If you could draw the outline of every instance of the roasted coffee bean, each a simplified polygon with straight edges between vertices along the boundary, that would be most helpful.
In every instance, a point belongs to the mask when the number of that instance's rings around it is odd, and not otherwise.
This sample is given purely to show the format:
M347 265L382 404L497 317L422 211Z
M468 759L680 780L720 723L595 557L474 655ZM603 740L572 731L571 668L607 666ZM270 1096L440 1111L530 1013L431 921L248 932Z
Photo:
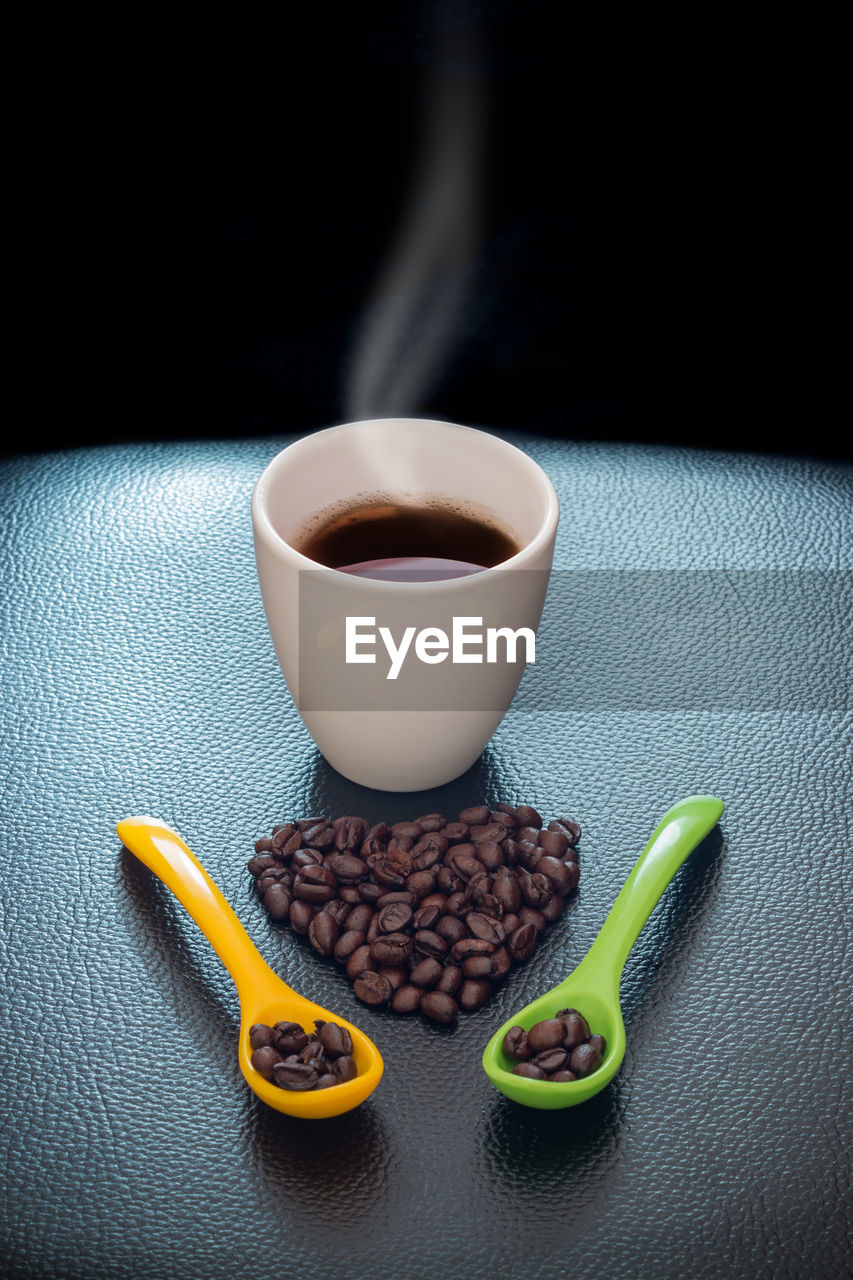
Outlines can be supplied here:
M446 895L453 895L461 892L464 889L466 881L454 869L448 866L441 866L438 870L436 878L438 889Z
M298 1054L307 1042L308 1035L300 1024L289 1021L282 1021L275 1024L273 1029L275 1036L274 1045L283 1056L291 1054Z
M448 856L448 868L464 882L468 882L472 876L480 874L483 870L483 866L474 855L452 850Z
M314 915L311 905L303 900L292 901L289 913L290 926L296 934L306 934Z
M446 915L439 920L434 931L450 945L467 936L467 931L463 919L450 915Z
M394 992L391 1001L391 1007L395 1012L403 1014L414 1012L419 1008L422 993L421 989L413 985L404 985Z
M368 969L362 972L356 979L353 985L354 995L366 1005L377 1007L388 1002L392 994L392 987L389 981L379 973Z
M346 969L347 977L353 982L365 971L369 969L372 963L371 948L369 945L365 944L352 953L346 963Z
M564 899L578 884L579 869L573 845L580 837L579 827L563 818L544 826L537 810L500 801L492 806L473 805L448 824L442 814L429 814L389 826L381 822L369 827L365 818L350 815L332 820L321 815L275 826L270 836L257 841L249 867L271 919L288 921L295 932L306 935L317 953L333 956L369 1003L382 1004L407 991L391 1008L423 1005L419 991L440 999L426 1001L425 1016L452 1021L458 1007L476 1009L511 967L532 955L541 932L564 912ZM317 1068L325 1088L333 1072ZM286 1057L277 1041L265 1046ZM306 1052L312 1058L319 1051L309 1044Z
M334 846L340 850L352 850L361 845L368 829L368 824L361 817L343 816L334 821Z
M411 870L411 866L404 869L396 862L386 857L377 862L372 871L374 878L383 891L390 890L401 890L405 888L406 878Z
M308 930L308 937L311 944L318 953L324 956L331 955L338 940L339 933L338 926L331 914L326 911L321 911L313 918Z
M440 832L447 840L449 844L454 844L463 842L468 840L469 830L468 824L463 822L448 823Z
M523 924L531 924L536 931L537 935L543 932L546 925L546 921L542 912L528 906L523 906L518 914L519 920Z
M538 1022L528 1030L527 1037L528 1049L535 1055L545 1050L561 1046L565 1032L563 1021L557 1017Z
M520 887L523 899L527 905L536 908L540 907L551 896L553 889L546 876L537 873L524 876L520 881Z
M335 835L335 828L329 823L324 820L302 830L304 844L321 851L331 849L334 843Z
M448 894L445 902L444 911L447 916L452 917L461 917L471 908L464 892L460 890Z
M286 857L302 844L302 835L292 823L281 827L273 834L271 842L273 849L280 851Z
M405 962L413 953L414 945L412 937L401 932L396 932L382 935L373 942L371 948L372 957L378 965L396 965Z
M436 813L431 814L423 815L415 819L417 823L425 833L435 832L441 829L445 824L444 814Z
M292 896L284 886L278 883L274 883L264 892L264 904L271 918L275 920L281 920L288 919L292 902Z
M323 905L320 909L323 913L329 914L339 927L339 932L343 923L348 917L350 910L350 906L341 897L336 897L329 902Z
M517 880L506 875L496 875L493 880L491 892L500 903L505 913L518 911L522 902L521 892Z
M555 892L562 894L566 893L572 886L572 875L567 864L558 858L547 855L539 859L536 868L536 873L547 878Z
M479 912L471 911L465 917L465 926L469 934L474 937L491 943L496 946L503 944L506 937L505 930L499 921Z
M441 935L436 932L424 929L416 932L414 936L414 951L420 958L434 958L440 960L444 958L448 950L448 943Z
M381 965L376 971L388 981L394 991L407 984L409 980L409 972L406 966L400 965Z
M568 1009L558 1013L557 1018L562 1022L564 1029L562 1044L569 1051L590 1038L590 1030L586 1020L576 1009Z
M470 956L477 955L485 955L490 956L495 950L495 944L477 938L467 937L462 939L451 947L451 953L454 963L460 963Z
M507 946L512 960L519 961L528 959L535 949L538 937L536 929L531 924L522 924L509 937Z
M267 1046L273 1042L275 1034L272 1028L264 1024L255 1024L250 1027L249 1033L250 1045L253 1050Z
M436 986L442 972L442 966L439 961L431 957L426 957L418 962L411 970L409 976L409 981L416 986L425 988Z
M470 829L470 841L475 844L487 842L500 842L507 838L508 832L507 828L501 823L487 823L481 826L472 826Z
M548 830L555 830L564 833L568 838L571 847L575 847L579 842L582 834L580 826L576 823L568 819L564 819L555 820L548 823Z
M373 915L373 909L367 904L359 903L353 907L346 919L346 926L348 930L354 930L365 932L369 926Z
M255 877L262 875L264 871L276 867L280 865L275 858L270 855L265 853L254 857L247 863L248 870Z
M426 1016L435 1021L446 1024L452 1022L458 1014L458 1006L456 1000L451 996L441 991L435 990L424 992L420 1002L420 1009Z
M494 842L484 841L474 846L476 852L475 856L487 871L492 872L504 864L504 853L500 844Z
M353 1048L352 1039L348 1029L333 1022L326 1022L321 1025L315 1023L322 1046L326 1054L333 1058L343 1055L351 1055Z
M315 1063L319 1059L323 1057L324 1051L323 1046L318 1037L309 1037L306 1043L300 1051L298 1055L299 1060L304 1063L308 1062Z
M434 890L436 885L436 876L431 870L416 870L406 878L406 889L413 894L419 900L426 896Z
M569 1055L567 1049L556 1047L538 1053L532 1061L548 1075L561 1069L566 1065Z
M508 837L502 844L503 855L504 859L504 865L508 867L514 867L519 862L520 856L520 849L515 839Z
M413 914L411 908L406 904L397 902L382 907L378 914L378 926L380 931L387 934L396 933L406 928L411 921Z
M273 1068L273 1077L276 1084L285 1089L296 1091L303 1091L314 1088L319 1078L319 1074L314 1066L308 1063L300 1062L295 1063L285 1062L278 1062Z
M564 833L556 831L540 831L537 843L546 855L561 858L569 849L569 839Z
M456 998L461 1009L467 1011L474 1011L482 1007L486 1002L491 994L491 983L485 979L473 979L469 978L464 981L460 987Z
M252 1066L263 1078L271 1082L274 1080L273 1069L282 1060L280 1055L272 1045L268 1044L253 1050L250 1058Z
M315 1090L320 1090L334 1086L341 1083L335 1074L327 1072L319 1076L314 1087Z
M540 913L547 924L553 923L560 918L565 909L565 903L563 898L558 893L554 893L541 908Z
M303 846L295 851L290 859L290 864L294 871L299 871L306 867L320 865L323 861L323 854L318 850Z
M512 1073L523 1077L538 1080L545 1080L546 1076L544 1071L532 1062L519 1062L512 1069Z
M455 995L462 983L463 979L462 969L457 966L453 965L446 965L443 969L436 985L436 989L450 995Z
M338 1078L340 1084L355 1078L357 1074L357 1068L354 1060L350 1055L345 1055L337 1058L334 1062L332 1070L334 1075Z
M341 884L352 884L365 878L369 873L369 869L364 861L350 853L341 853L330 857L327 865Z
M423 930L433 930L441 918L441 912L439 907L434 904L426 906L422 906L415 911L412 918L412 926L416 931Z
M588 1075L600 1065L602 1057L601 1049L588 1042L577 1046L572 1050L569 1062L569 1067L577 1076L582 1077Z
M299 819L290 826L301 831L307 830L322 824L328 824L328 819L323 815L309 815Z
M530 1055L527 1045L526 1031L516 1024L505 1035L502 1042L502 1047L505 1054L515 1061L526 1061Z
M476 910L496 920L500 920L503 915L503 909L502 905L496 897L490 892L477 892L473 898L473 904Z
M591 1035L588 1043L600 1054L602 1059L606 1050L606 1041L604 1037L598 1034Z
M333 953L336 960L341 963L346 963L349 959L365 942L365 934L358 930L348 930L340 936L334 947Z
M373 856L384 854L387 841L387 830L383 822L367 833L359 849L360 856L366 860Z
M402 821L394 824L391 828L391 833L394 838L403 837L410 838L415 841L419 840L424 834L424 830L419 823Z
M563 1068L553 1073L549 1078L550 1081L558 1083L563 1082L570 1082L575 1081L578 1077L571 1070Z
M297 876L294 882L294 896L299 900L314 904L325 903L335 897L336 881L333 873L326 866L318 865L303 868Z
M490 811L488 806L484 805L474 806L462 810L458 816L459 821L471 825L480 825L488 821Z
M418 904L417 896L405 889L402 890L388 891L381 896L377 901L375 905L377 910L381 910L387 906L401 903L407 906L413 911Z

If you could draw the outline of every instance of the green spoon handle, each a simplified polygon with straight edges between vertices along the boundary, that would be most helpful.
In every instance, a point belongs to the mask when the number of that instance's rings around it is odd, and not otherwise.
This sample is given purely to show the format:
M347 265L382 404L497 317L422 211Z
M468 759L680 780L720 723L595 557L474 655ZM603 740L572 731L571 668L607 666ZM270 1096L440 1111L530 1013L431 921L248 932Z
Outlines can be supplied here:
M689 854L711 831L724 811L724 804L714 796L694 795L684 799L668 810L659 823L625 882L583 964L584 969L594 968L607 973L618 984L626 959L664 890Z

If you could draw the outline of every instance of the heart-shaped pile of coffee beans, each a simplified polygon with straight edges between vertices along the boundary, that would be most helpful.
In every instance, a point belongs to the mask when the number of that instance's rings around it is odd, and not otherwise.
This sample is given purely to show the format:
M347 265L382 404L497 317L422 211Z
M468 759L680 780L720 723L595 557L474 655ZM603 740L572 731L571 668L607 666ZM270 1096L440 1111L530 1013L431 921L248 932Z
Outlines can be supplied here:
M461 1010L478 1010L514 965L530 958L545 927L563 915L565 897L578 886L580 872L576 848L581 833L577 823L561 818L547 824L531 806L502 804L465 808L454 822L437 813L388 826L383 822L371 826L360 816L310 817L276 826L269 837L259 838L248 866L269 915L307 938L318 953L344 965L357 997L369 1006L388 1006L399 1014L419 1011L432 1020L450 1024Z

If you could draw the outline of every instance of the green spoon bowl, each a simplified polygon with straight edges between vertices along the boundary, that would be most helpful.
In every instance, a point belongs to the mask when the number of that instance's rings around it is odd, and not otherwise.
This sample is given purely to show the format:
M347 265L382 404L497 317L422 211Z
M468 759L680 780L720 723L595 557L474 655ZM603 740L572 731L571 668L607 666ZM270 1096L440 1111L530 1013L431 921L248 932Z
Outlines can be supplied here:
M584 1102L604 1088L618 1071L625 1054L626 1038L619 997L621 975L627 956L667 885L690 853L710 833L724 811L724 804L713 796L695 795L682 800L665 813L628 877L589 952L569 977L508 1020L490 1039L483 1054L483 1067L490 1080L502 1094L523 1105L544 1110L558 1110ZM586 1019L592 1032L603 1035L607 1046L600 1066L587 1076L565 1083L532 1080L512 1073L514 1062L503 1051L504 1036L514 1025L529 1030L535 1023L552 1017L565 1008L576 1008Z

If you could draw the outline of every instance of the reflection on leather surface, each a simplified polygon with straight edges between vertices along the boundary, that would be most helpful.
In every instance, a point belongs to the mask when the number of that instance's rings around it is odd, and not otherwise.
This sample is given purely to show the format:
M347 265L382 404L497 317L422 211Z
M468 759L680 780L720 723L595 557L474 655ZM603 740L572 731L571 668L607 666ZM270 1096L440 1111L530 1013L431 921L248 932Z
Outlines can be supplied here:
M281 441L111 447L2 461L0 477L4 517L2 618L3 932L4 1275L72 1280L230 1280L259 1272L436 1275L561 1278L584 1263L612 1279L843 1275L848 1257L842 1189L850 1171L850 936L842 905L850 894L841 859L850 838L841 802L849 782L849 716L839 704L835 658L822 673L827 697L818 709L612 710L544 705L508 716L470 773L433 793L383 794L349 784L321 760L290 703L269 641L254 574L248 505L252 484ZM311 811L395 820L502 798L581 822L581 888L535 954L481 1010L448 1029L358 1006L344 975L264 914L245 866L255 839L277 821ZM553 477L563 509L556 563L561 569L848 569L851 472L825 462L560 443L519 439ZM196 849L271 964L299 990L354 1019L381 1046L387 1072L376 1094L357 1113L311 1126L265 1110L244 1086L236 1061L237 997L212 950L166 891L117 845L114 822L137 811L162 815ZM629 1053L613 1085L583 1108L548 1114L522 1110L493 1091L478 1056L495 1026L566 973L584 954L660 814L692 791L714 791L728 804L722 824L681 869L628 959L623 986ZM584 599L571 600L565 633L584 625Z

